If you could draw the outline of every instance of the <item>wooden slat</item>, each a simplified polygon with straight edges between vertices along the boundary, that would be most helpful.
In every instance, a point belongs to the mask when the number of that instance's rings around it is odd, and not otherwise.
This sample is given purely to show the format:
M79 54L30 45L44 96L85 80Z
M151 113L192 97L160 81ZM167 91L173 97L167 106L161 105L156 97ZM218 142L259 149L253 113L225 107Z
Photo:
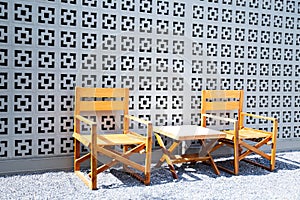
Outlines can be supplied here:
M267 137L272 136L272 132L265 131L265 130L256 129L252 128L245 127L240 130L242 134L245 130L246 134L247 132L251 132L252 130L253 134L255 134L261 137Z
M80 120L80 121L84 122L89 125L92 126L93 125L97 125L97 123L90 120L84 117L79 115L75 115L75 118ZM78 127L80 126L79 124Z
M80 111L102 111L119 110L123 110L126 108L125 105L124 101L80 101Z
M148 125L152 123L151 122L143 119L138 118L138 117L127 115L123 116L127 118L138 122L141 123Z
M90 147L91 141L91 136L89 135L85 135L79 134L75 132L74 132L72 136L79 141L84 145L88 147Z
M237 101L228 101L226 102L205 102L203 106L205 110L212 110L210 111L217 110L238 110L239 108L239 102Z
M88 153L79 158L75 160L76 163L80 163L85 161L89 159L90 159L91 155L91 153Z
M127 88L88 88L76 87L76 93L80 94L79 95L79 97L125 97L128 95L129 91L129 89Z
M271 138L266 138L261 141L255 144L253 147L257 149L261 147L267 143ZM241 158L239 159L244 159L245 157L251 153L253 152L249 149L243 153L241 154L243 155L238 156Z
M274 121L278 120L276 118L263 116L257 115L252 114L244 112L241 112L242 115L251 117L256 118L267 120Z
M220 120L229 121L227 122L237 123L237 120L229 118L227 118L215 115L207 114L201 114L206 117L215 119Z
M204 94L204 97L209 98L240 98L241 92L240 90L203 90L202 93L203 96Z
M109 151L112 151L114 153L124 157L128 159L131 154L132 156L132 154L140 151L146 146L142 144L140 145L139 145L123 154L120 153L112 150ZM98 174L104 171L117 164L119 161L115 159L114 158L111 162L104 164L97 168L97 174ZM90 171L89 176L91 176L91 172Z
M122 145L140 144L145 142L145 138L139 137L137 137L131 134L98 134L97 137L97 145L103 146L120 145L124 144ZM86 146L90 147L91 141L91 135L83 135L76 133L74 133L73 136Z
M90 185L91 181L84 176L83 172L77 171L75 171L75 173L84 183L85 184L89 187L90 187Z
M113 152L102 147L99 147L98 145L97 149L99 152L107 156L117 160L120 162L126 164L124 165L128 165L140 171L145 171L145 167L126 158Z
M171 161L173 162L171 163L175 164L180 163L190 162L205 161L209 160L209 157L192 157L188 158L186 157L182 157L178 155L176 155L176 159Z
M239 135L240 139L254 139L270 137L271 135L271 133L266 132L258 130L252 129L242 129L240 130L239 131ZM233 136L234 135L234 131L232 130L227 130L229 131L224 131L225 133Z
M131 134L102 134L104 135L99 134L97 137L97 145L121 145L140 144L145 142L145 139L140 137L137 137Z
M271 159L271 156L261 150L260 150L256 147L252 146L245 142L244 141L240 141L240 146L241 144L244 148L245 147L251 151L269 160Z
M127 134L131 134L136 137L140 138L142 140L146 140L146 137L143 136L138 133L131 131L127 131Z

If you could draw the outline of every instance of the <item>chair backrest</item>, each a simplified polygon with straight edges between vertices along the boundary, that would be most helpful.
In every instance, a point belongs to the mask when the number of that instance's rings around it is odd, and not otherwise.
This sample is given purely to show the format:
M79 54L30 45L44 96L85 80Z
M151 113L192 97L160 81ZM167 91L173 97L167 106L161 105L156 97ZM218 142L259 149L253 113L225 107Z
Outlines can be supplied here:
M129 88L93 88L75 87L75 106L74 115L80 115L81 112L102 111L121 111L124 115L128 115L129 101ZM129 121L124 117L124 130L127 130L129 125Z
M209 111L236 111L238 116L239 122L239 127L241 127L243 122L242 123L241 114L243 105L243 101L244 91L242 90L203 90L202 93L201 114L201 115L206 113ZM201 117L201 124L202 126L206 126L206 119L205 117Z
M128 114L129 100L129 89L127 88L90 88L76 87L75 92L75 110L74 114L77 115L84 111L115 111L120 110L124 111L124 114Z

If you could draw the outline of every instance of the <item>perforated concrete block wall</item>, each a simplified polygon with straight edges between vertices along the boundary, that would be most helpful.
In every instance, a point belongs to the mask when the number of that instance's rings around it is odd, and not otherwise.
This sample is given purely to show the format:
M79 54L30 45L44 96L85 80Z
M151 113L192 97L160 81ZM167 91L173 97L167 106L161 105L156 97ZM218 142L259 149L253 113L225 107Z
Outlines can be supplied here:
M71 155L73 148L72 138L74 89L76 85L88 87L130 87L130 113L152 121L156 125L199 124L199 113L202 89L245 89L245 110L254 113L279 118L279 140L300 138L300 2L295 0L188 0L184 1L172 0L56 0L0 0L0 160ZM101 127L107 130L118 129L114 114L100 117ZM260 128L270 130L270 124L260 120ZM248 120L250 124L257 127L257 121ZM137 129L144 129L136 125L131 125Z

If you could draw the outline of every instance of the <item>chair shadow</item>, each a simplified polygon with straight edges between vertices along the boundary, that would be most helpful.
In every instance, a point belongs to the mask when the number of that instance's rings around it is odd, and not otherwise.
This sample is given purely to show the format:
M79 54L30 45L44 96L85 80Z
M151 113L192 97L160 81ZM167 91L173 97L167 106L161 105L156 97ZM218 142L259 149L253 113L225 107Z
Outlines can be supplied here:
M151 176L151 181L150 185L160 185L175 182L183 182L204 181L208 179L215 179L219 177L230 177L235 176L224 171L220 170L220 175L216 175L210 164L198 162L194 164L178 164L174 165L179 179L174 179L172 176L168 166L164 163L161 167L158 168L152 167ZM262 176L267 175L271 173L276 173L282 170L295 170L300 169L300 162L289 159L282 156L276 156L276 166L275 171L271 172L267 170L249 163L241 161L240 164L239 176ZM100 184L100 188L106 189L110 189L122 187L150 187L145 185L125 172L124 172L122 168L118 169L113 168L109 171L114 177L120 181L119 184L102 185ZM227 160L215 162L219 165L226 167L232 167L232 159ZM250 159L261 163L266 164L264 159L255 157Z
M122 168L113 168L108 171L105 173L109 173L116 179L117 179L118 183L114 183L108 184L104 183L104 184L99 183L98 185L99 187L97 188L107 189L111 189L123 187L150 187L145 185L140 181L124 171ZM163 184L176 181L177 180L174 180L168 168L163 167L157 168L153 167L151 170L151 179L150 186L152 185L156 185ZM140 172L136 172L140 175L143 176Z
M167 164L163 164L160 168L152 167L151 170L151 181L150 185L160 185L175 182L179 182L183 181L187 182L198 181L204 180L210 178L216 178L220 176L216 175L210 165L199 163L194 164L180 164L174 165L176 171L179 179L174 179L171 173ZM120 182L117 184L113 183L108 185L106 184L99 184L99 188L106 189L110 189L124 187L134 187L132 186L141 187L150 187L146 186L141 182L125 172L120 167L119 169L113 168L107 173L109 173Z
M277 154L276 159L276 165L274 171L269 171L265 169L255 165L249 163L244 161L240 161L239 164L239 176L250 176L257 175L257 176L270 174L271 173L276 173L282 170L295 170L300 169L300 162L285 158L282 156L278 156ZM228 160L217 162L216 163L221 166L231 169L233 169L233 161L232 159L228 159ZM260 157L252 157L248 158L246 159L248 159L268 166L269 164L267 160ZM228 173L220 170L222 176L229 177L234 176L236 175L230 174Z

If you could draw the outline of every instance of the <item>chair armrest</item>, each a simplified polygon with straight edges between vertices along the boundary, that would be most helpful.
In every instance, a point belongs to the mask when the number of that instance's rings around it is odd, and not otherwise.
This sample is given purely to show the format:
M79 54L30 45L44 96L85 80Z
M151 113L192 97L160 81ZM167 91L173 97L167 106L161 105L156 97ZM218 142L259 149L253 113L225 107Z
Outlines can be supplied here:
M237 144L237 142L239 139L238 124L238 120L233 119L225 117L222 117L214 115L206 114L202 114L202 116L211 118L219 120L221 120L233 123L234 129L233 127L234 135L234 143Z
M97 123L90 120L80 115L75 115L75 125L74 130L73 137L78 138L80 136L80 132L81 131L77 132L76 133L77 128L75 128L80 126L80 123L78 126L77 123L78 123L77 120L81 121L85 123L91 127L91 134L92 148L91 148L93 153L95 151L94 147L96 146L96 140L97 140L96 136L97 132L96 134ZM85 145L88 146L89 146L89 142L87 141ZM80 130L80 127L79 129Z
M76 115L75 118L76 119L77 119L91 126L96 125L97 125L97 123L90 120L80 115Z
M124 117L125 117L132 120L136 121L140 123L142 123L148 126L148 125L152 125L152 122L146 120L140 119L140 118L129 115L125 115Z
M208 114L202 114L202 116L203 116L216 119L221 120L228 121L229 122L236 123L237 121L237 120L229 118L226 118L214 115Z
M140 119L140 118L129 115L124 115L124 117L132 120L146 125L147 127L147 137L149 141L151 141L153 128L152 126L152 122L146 120Z
M209 114L202 114L202 116L203 116L219 120L227 121L233 123L234 127L234 144L237 144L237 142L239 139L238 124L238 120L233 119L229 118L226 118L222 117Z
M273 121L274 122L278 120L276 118L268 117L257 115L252 114L244 112L241 112L241 115L247 116L251 117L256 118L267 120Z

